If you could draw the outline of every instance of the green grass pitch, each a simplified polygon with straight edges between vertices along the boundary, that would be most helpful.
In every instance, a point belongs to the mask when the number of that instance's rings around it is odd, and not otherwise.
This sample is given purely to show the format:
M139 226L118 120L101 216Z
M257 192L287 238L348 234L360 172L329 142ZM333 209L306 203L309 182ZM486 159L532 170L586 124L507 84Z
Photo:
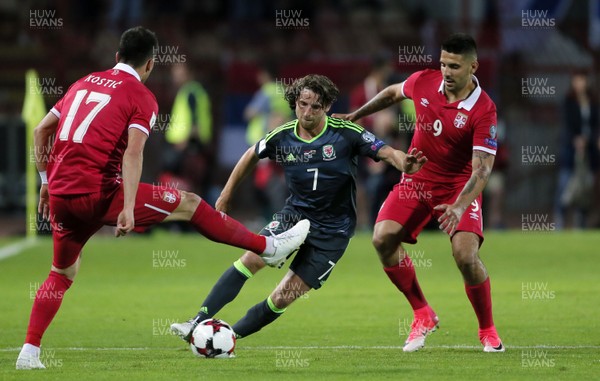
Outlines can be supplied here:
M94 237L85 248L81 271L44 339L42 359L49 368L44 371L17 372L13 366L24 337L34 292L47 275L51 259L51 241L45 238L19 255L0 261L0 380L157 380L192 379L247 380L294 379L302 380L341 379L365 380L402 379L435 380L595 380L600 372L600 232L488 232L480 254L491 275L496 326L506 346L507 353L484 354L478 341L476 319L465 294L461 278L451 256L447 237L438 232L422 233L419 244L408 247L425 294L442 321L440 329L428 338L425 349L415 353L403 353L401 347L413 318L404 297L393 287L381 269L368 235L357 235L324 287L296 301L279 320L251 337L238 341L235 360L205 360L194 358L183 342L169 333L169 324L193 316L216 279L242 252L193 235L173 235L160 230L152 235L117 239L106 236ZM216 316L232 324L251 306L269 294L286 271L267 268L248 282L236 300Z

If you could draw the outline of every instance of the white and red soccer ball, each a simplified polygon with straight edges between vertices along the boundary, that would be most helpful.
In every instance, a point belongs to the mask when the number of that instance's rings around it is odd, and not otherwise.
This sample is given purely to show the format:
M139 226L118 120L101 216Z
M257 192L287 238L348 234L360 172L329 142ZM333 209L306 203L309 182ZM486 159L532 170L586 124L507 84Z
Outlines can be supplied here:
M234 332L230 325L223 321L216 319L206 319L198 324L192 334L190 341L190 346L193 353L197 356L203 358L228 358L235 357L234 352L236 341L236 337Z

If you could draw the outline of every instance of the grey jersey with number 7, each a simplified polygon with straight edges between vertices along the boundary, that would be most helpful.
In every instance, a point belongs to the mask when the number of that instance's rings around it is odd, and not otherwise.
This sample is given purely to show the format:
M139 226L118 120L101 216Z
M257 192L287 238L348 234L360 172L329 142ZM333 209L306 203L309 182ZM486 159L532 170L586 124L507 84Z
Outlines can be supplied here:
M356 183L358 156L368 156L377 161L377 152L386 144L357 124L336 118L327 117L326 125L319 135L310 140L304 140L297 135L297 119L278 127L255 145L255 151L259 157L274 160L284 168L286 183L291 194L285 204L294 208L311 221L311 235L331 235L349 237L353 235L356 224Z

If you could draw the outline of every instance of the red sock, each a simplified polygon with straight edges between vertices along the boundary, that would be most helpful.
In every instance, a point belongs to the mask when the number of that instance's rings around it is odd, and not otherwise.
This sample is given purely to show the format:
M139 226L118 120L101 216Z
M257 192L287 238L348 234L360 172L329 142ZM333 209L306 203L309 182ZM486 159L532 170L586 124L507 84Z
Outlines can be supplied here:
M202 200L196 210L190 221L193 226L202 234L206 237L216 242L223 243L241 248L260 254L264 252L266 247L266 238L251 232L238 221L223 213L219 212L212 208L209 204Z
M413 310L416 310L424 307L428 305L417 280L413 264L409 256L405 256L404 258L397 266L384 268L384 270L394 285L405 295Z
M48 277L37 291L31 314L25 342L39 347L44 333L56 314L61 305L64 294L69 288L73 282L64 275L51 271Z
M477 316L480 329L485 329L493 326L492 304L491 297L491 290L489 276L484 282L477 285L472 285L472 286L465 284L465 290L470 301Z

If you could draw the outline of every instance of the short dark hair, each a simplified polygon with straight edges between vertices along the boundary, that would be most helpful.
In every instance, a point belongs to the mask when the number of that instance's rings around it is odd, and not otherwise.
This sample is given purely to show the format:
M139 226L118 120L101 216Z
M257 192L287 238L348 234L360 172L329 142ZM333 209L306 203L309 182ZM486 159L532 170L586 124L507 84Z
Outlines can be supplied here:
M463 33L456 33L449 36L442 44L441 49L449 53L457 54L462 55L472 55L473 57L477 57L477 49L475 41L470 35Z
M138 67L144 64L148 59L152 58L158 46L158 41L156 35L152 31L140 26L139 26L126 30L122 35L120 40L118 53L120 57L120 61L131 65L134 67Z
M291 85L286 88L284 97L292 110L295 110L295 105L300 93L304 89L308 89L314 92L318 97L323 106L327 106L333 104L337 99L339 91L335 84L326 76L315 74L311 74L295 80Z

